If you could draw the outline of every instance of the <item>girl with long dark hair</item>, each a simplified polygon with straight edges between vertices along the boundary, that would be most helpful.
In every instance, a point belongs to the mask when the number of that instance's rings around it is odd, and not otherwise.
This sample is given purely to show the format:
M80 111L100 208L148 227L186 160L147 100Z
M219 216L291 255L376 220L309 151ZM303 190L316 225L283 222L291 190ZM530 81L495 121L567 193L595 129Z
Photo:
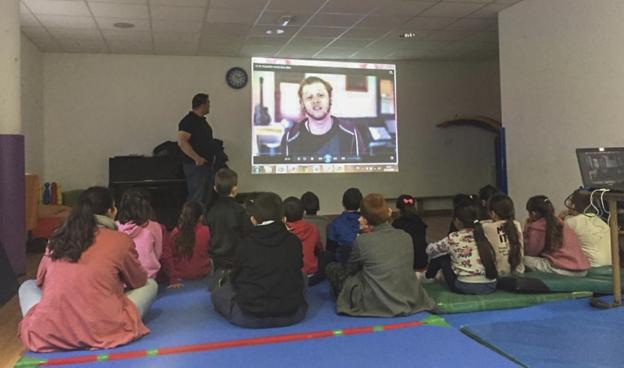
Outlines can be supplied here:
M486 294L496 291L496 279L498 275L495 260L495 253L490 243L485 236L483 228L479 220L479 207L473 203L463 203L454 209L454 223L459 230L450 234L445 238L428 246L426 252L431 257L426 274L427 278L432 279L440 269L450 290L458 293L471 294Z
M493 220L485 220L481 222L484 230L485 236L491 244L496 255L496 266L499 276L503 276L511 274L524 273L523 257L524 249L521 224L515 220L515 215L514 204L510 197L501 193L493 196L489 199L486 206L489 213L489 217Z
M590 266L587 258L581 249L580 243L573 230L555 215L555 211L551 201L545 196L540 195L529 198L526 208L529 213L529 218L525 227L524 234L525 253L524 262L525 266L533 270L558 274L568 276L581 277L585 276Z
M179 218L177 227L172 231L170 240L164 242L163 255L163 266L169 280L169 288L178 288L183 286L182 280L200 279L206 276L211 270L211 263L208 253L211 239L209 227L202 224L201 220L203 209L200 203L193 201L189 201L184 204Z
M153 210L151 205L149 196L146 192L139 189L130 188L122 195L117 216L117 224L118 230L130 236L134 242L137 250L140 263L146 270L149 278L155 278L161 267L160 260L162 255L163 239L165 235L161 224L153 220Z
M128 236L115 231L112 218L116 212L110 191L103 187L91 187L81 194L79 201L65 222L50 238L46 252L39 266L36 280L28 280L20 286L19 297L23 318L18 328L21 341L30 351L45 352L59 350L112 348L129 342L149 333L140 318L145 313L156 296L157 286L153 280L148 280L147 275L139 263L133 242ZM124 293L125 286L132 290Z

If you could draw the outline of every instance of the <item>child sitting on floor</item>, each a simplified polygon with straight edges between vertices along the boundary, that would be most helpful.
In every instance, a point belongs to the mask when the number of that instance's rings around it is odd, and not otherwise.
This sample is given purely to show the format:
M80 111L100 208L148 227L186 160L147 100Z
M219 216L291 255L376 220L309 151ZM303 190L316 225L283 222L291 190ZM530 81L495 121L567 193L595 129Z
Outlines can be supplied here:
M236 267L232 270L229 282L213 291L211 297L214 308L230 322L241 327L256 328L278 327L295 324L304 319L308 306L304 297L304 276L301 271L303 264L302 246L300 240L285 227L284 211L281 198L276 193L260 193L248 209L254 226L237 250L235 261Z
M302 244L303 262L302 272L308 276L314 275L318 269L318 261L317 254L323 251L318 229L312 224L303 219L304 208L301 200L295 197L289 197L284 200L283 206L285 214L287 227L298 237Z
M466 203L471 203L475 204L477 203L477 199L475 195L469 195L461 193L454 195L452 199L453 209L454 209ZM448 235L449 234L457 231L460 230L456 228L455 223L452 219L449 225Z
M342 203L345 210L341 214L331 221L328 228L327 241L327 251L331 256L332 259L343 264L348 260L352 244L356 237L360 229L359 221L360 215L358 211L362 198L362 194L358 188L349 188L343 194Z
M130 236L134 242L138 253L140 262L147 272L149 278L156 278L157 274L161 267L160 260L162 254L163 234L163 230L160 224L149 219L153 211L150 204L148 194L141 190L137 189L129 189L123 194L117 215L117 223L118 231L122 232Z
M41 352L76 349L106 349L125 344L148 334L150 330L140 321L156 296L158 287L155 281L148 278L145 270L141 267L132 240L126 235L115 231L113 219L115 212L112 196L107 187L91 187L81 194L78 203L65 222L50 238L47 250L38 268L36 280L29 280L23 283L19 291L19 300L23 318L18 327L18 335L22 342L30 351ZM124 285L135 290L124 293Z
M318 230L322 245L322 249L326 250L328 219L324 216L320 216L316 214L320 209L320 205L319 198L312 192L308 191L301 196L301 200L303 204L305 212L304 216L304 220L315 225Z
M580 243L573 230L556 216L554 208L551 202L546 196L538 195L529 199L526 206L529 216L524 232L524 238L525 252L524 263L526 267L537 271L553 273L566 276L585 277L590 266L588 259L582 251Z
M524 249L521 224L515 220L515 213L513 201L506 195L501 193L493 195L488 201L487 206L491 220L484 220L481 222L486 237L492 246L496 256L496 266L499 277L524 272L523 255Z
M565 204L570 208L563 216L564 221L575 233L579 239L582 250L588 259L592 267L608 266L612 264L611 255L611 248L610 227L597 215L588 211L591 206L590 201L590 196L586 195L582 195L580 190L575 190L569 197Z
M208 289L212 290L227 281L230 272L234 265L234 259L238 247L251 228L251 224L245 208L235 200L238 189L238 174L229 168L223 168L216 172L214 187L219 196L204 216L205 224L209 227L211 236L211 245L209 251L213 264L213 268L208 278Z
M430 257L429 265L425 276L430 279L435 277L436 273L441 270L444 276L446 283L451 291L466 294L487 294L495 291L497 274L494 250L485 236L484 231L478 219L479 213L478 206L472 203L465 203L454 209L454 222L459 231L449 234L446 238L431 244L427 248L427 253Z
M392 227L389 223L392 212L381 194L368 194L362 201L362 224L371 228L371 232L360 235L355 239L350 257L346 264L332 263L327 266L326 273L337 301L336 309L337 313L358 316L395 316L412 314L420 311L433 309L434 303L422 287L413 270L413 245L410 237L406 232Z
M427 243L426 238L426 232L427 226L417 213L415 206L415 199L409 195L404 194L399 196L396 202L396 207L400 213L399 217L393 221L392 226L395 228L400 229L408 233L411 237L414 251L413 268L415 270L424 269L427 265L428 258L426 252Z
M187 280L200 279L206 276L210 271L211 267L208 253L210 245L210 232L208 226L201 224L201 218L203 209L200 203L193 201L189 201L184 204L179 218L177 227L172 231L169 241L164 242L163 257L163 263L169 282L169 288L178 288L183 286L181 280Z

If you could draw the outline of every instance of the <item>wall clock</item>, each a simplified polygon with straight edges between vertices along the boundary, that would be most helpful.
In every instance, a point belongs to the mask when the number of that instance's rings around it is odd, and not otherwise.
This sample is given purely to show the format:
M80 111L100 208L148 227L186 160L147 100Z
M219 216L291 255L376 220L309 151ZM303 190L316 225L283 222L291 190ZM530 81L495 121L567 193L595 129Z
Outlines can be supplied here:
M239 67L232 67L227 71L225 79L227 83L231 88L238 89L245 87L248 81L248 77L247 72L243 69Z

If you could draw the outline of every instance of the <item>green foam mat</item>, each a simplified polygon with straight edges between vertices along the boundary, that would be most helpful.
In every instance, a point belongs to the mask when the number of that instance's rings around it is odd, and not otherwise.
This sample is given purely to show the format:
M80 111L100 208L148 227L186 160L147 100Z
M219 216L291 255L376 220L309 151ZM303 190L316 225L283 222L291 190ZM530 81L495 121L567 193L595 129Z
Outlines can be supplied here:
M577 277L563 276L551 273L537 272L526 272L525 274L513 277L506 277L499 280L499 287L509 291L524 292L558 292L587 291L606 294L610 294L613 292L612 271L611 266L598 267L591 268L585 277ZM622 277L624 280L624 273Z
M491 310L519 308L542 303L559 300L584 298L592 296L591 292L582 291L580 292L520 294L499 290L493 293L484 295L472 295L460 294L452 292L444 285L439 283L423 284L427 292L436 301L436 306L435 313L460 313Z

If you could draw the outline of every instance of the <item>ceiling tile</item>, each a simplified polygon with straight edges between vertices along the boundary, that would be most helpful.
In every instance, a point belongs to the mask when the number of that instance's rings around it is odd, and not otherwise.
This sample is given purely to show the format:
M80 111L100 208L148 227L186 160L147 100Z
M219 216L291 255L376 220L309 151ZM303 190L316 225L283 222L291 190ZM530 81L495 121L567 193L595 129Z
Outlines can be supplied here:
M361 27L358 26L351 28L348 32L341 36L341 39L356 39L373 40L378 38L384 35L389 32L389 28L379 28Z
M261 46L281 47L289 40L284 38L266 37L248 37L245 42L245 46Z
M209 1L207 0L148 0L151 6L169 6L190 7L206 7Z
M153 32L153 36L154 44L171 43L194 43L196 46L199 41L200 34L195 32L191 33L187 32Z
M280 25L280 20L283 16L287 15L291 17L291 21L289 23L290 26L299 26L305 24L312 15L314 13L297 12L283 13L285 12L264 11L258 20L257 24L266 25Z
M36 15L42 14L51 15L76 16L89 16L91 15L88 8L84 2L55 0L23 0L24 4Z
M458 20L457 18L445 17L415 17L401 27L415 31L422 30L437 30L442 29L446 27L452 23Z
M322 12L344 13L366 14L378 7L383 7L379 0L332 0L322 8Z
M334 40L331 38L314 38L294 37L287 46L295 47L299 47L303 48L308 47L312 49L319 49L327 45Z
M102 40L102 37L99 31L96 29L80 30L82 31L78 32L74 29L66 28L57 28L47 27L48 31L54 38L59 39L83 41L93 41Z
M164 20L152 20L152 30L166 32L164 31L181 32L200 32L204 24L203 22L197 21L186 21Z
M20 18L21 26L40 26L39 22L33 14L29 12L22 12L24 13L20 13Z
M486 5L482 3L470 3L446 2L442 2L435 5L424 12L420 15L426 16L447 17L463 17L468 15L474 12Z
M168 55L196 55L198 49L197 44L189 43L162 43L156 44L154 46L155 53L159 54Z
M297 34L297 37L314 37L329 38L333 38L337 37L346 31L348 29L345 27L319 27L307 26L302 28Z
M251 29L250 24L230 23L204 23L203 33L212 37L225 37L236 36L243 37L248 35Z
M257 56L275 56L281 47L269 46L246 45L242 47L241 51L241 55L250 57Z
M126 54L134 54L149 53L153 52L154 48L151 42L132 41L118 40L109 40L108 44L110 48L113 53Z
M197 7L183 7L161 6L151 6L151 18L154 20L164 20L197 21L202 21L204 18L205 8Z
M392 28L400 25L404 23L409 20L412 16L393 14L387 15L378 15L365 17L362 21L357 24L358 27L366 27L387 28L388 30Z
M339 38L341 39L334 40L330 47L335 48L351 48L360 49L367 46L370 42L371 41L365 40L351 39L347 39Z
M97 28L94 19L91 17L63 16L55 15L42 15L37 17L45 27L70 28L77 29L86 29Z
M82 41L71 39L58 39L58 42L61 48L64 52L81 53L108 53L109 50L106 44L103 40L95 41Z
M245 39L240 37L214 37L204 34L200 39L199 50L205 50L211 48L217 48L224 47L230 45L235 46L240 48L244 43Z
M358 14L352 14L330 13L318 13L310 19L307 25L312 26L323 26L346 27L350 27L354 25L361 19L362 19L362 15Z
M474 41L489 43L493 43L498 44L499 39L498 38L498 32L472 32L468 35L467 40Z
M463 18L447 26L445 29L449 30L468 31L497 31L497 22L495 19L479 18Z
M399 14L409 16L415 16L420 14L430 8L436 5L437 1L416 1L394 0L385 1L383 5L378 8L373 14L376 15Z
M96 3L90 3L91 9L95 17L122 17L138 19L148 19L148 8L146 5L130 4Z
M266 10L272 11L287 12L316 12L327 0L309 0L303 1L281 0L271 0Z
M100 29L113 29L123 31L134 31L136 30L149 31L150 27L149 20L145 19L140 19L108 17L96 17L95 19ZM115 23L130 23L134 25L134 28L122 29L114 26Z
M353 49L335 48L327 48L322 50L315 55L315 57L330 59L347 59L353 54L359 50Z
M424 40L439 41L458 41L465 40L468 36L467 32L455 31L431 31L428 35L424 37Z
M21 30L27 38L28 38L34 43L41 49L44 49L44 46L58 48L57 42L51 34L44 28L40 26L34 27L29 26L21 27Z
M147 0L87 0L88 3L97 3L99 2L104 3L125 4L130 4L147 5Z
M206 21L213 23L246 23L253 24L258 17L259 13L254 10L248 10L242 11L231 9L216 9L210 8L206 14Z
M499 12L508 7L512 5L507 3L497 3L495 4L491 4L484 7L469 15L467 17L484 18L497 18Z
M115 40L115 41L138 42L152 42L152 35L150 31L145 31L130 29L131 30L123 29L103 29L102 32L106 40L111 41Z
M231 9L238 10L242 9L251 10L251 9L259 11L263 9L268 1L269 0L211 0L209 5L210 9Z

